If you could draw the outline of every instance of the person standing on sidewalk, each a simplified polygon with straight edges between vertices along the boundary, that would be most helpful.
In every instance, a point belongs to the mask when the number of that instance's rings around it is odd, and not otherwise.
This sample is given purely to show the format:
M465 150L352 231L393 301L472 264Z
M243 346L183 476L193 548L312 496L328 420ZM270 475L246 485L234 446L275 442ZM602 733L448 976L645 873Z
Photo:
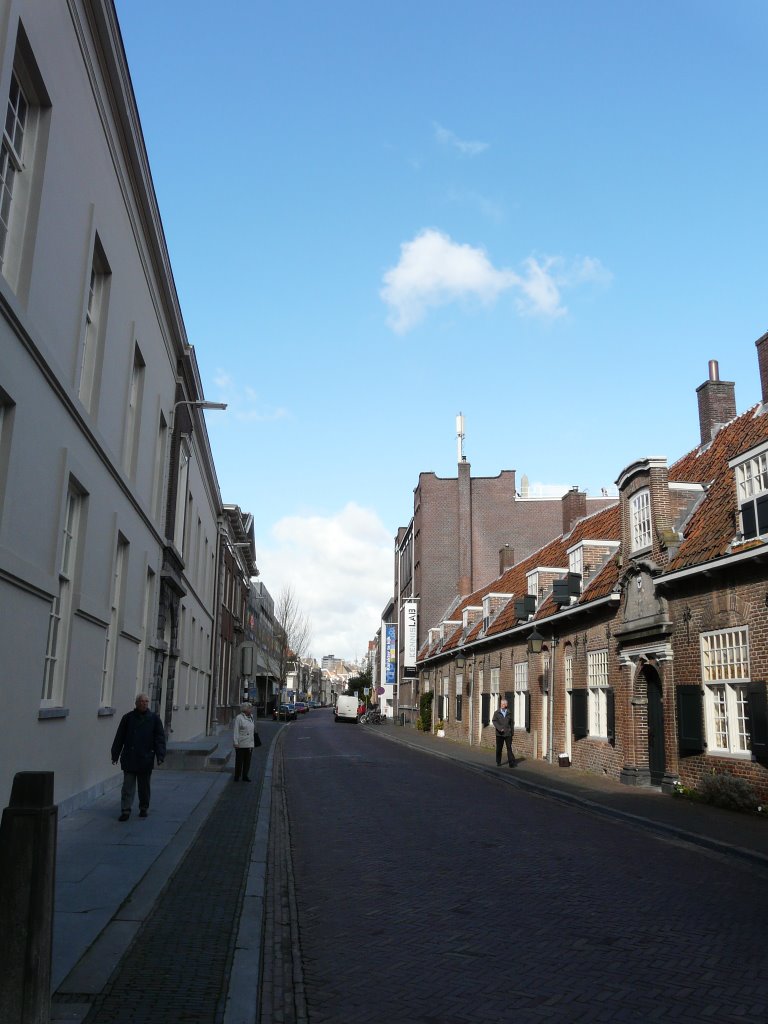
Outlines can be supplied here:
M166 740L163 725L158 715L149 710L149 699L146 693L136 695L134 710L125 714L121 719L111 749L112 764L117 764L119 758L124 777L121 793L121 812L118 820L127 821L130 816L135 792L138 785L140 817L147 817L151 794L150 781L156 758L158 766L163 763L166 751Z
M512 749L512 743L513 721L508 709L508 703L507 699L502 699L499 707L492 717L492 723L496 732L496 765L501 766L502 749L506 747L509 767L516 767L516 761Z
M234 782L240 781L241 776L243 781L247 782L251 781L249 775L252 756L255 743L255 724L252 717L252 705L248 702L242 702L241 709L234 722L234 730L233 743L235 750Z

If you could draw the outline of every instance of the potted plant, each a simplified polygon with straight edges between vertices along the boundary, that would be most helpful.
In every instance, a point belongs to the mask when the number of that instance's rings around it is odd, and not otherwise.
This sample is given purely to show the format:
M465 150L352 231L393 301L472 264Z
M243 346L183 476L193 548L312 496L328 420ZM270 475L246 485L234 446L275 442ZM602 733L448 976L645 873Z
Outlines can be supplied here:
M445 737L445 723L443 719L438 719L437 724L437 728L436 735L439 737Z

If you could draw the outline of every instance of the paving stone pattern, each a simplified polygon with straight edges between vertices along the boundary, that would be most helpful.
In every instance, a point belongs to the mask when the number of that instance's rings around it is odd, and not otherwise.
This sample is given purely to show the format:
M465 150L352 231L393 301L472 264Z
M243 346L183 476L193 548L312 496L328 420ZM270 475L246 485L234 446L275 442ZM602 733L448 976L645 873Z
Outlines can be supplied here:
M218 1024L222 1021L230 969L261 786L254 772L250 783L231 783L222 794L201 831L130 948L117 967L104 991L96 998L85 1020L86 1024Z
M286 731L278 736L273 773L272 805L273 809L269 839L265 899L262 974L260 988L259 1024L306 1024L308 1019L305 998L295 885L291 854L290 835L281 752Z
M376 730L335 724L319 713L293 725L284 739L283 754L308 1024L466 1024L666 1021L682 1024L764 1024L768 1018L766 923L768 919L768 888L764 869L538 796L376 737Z

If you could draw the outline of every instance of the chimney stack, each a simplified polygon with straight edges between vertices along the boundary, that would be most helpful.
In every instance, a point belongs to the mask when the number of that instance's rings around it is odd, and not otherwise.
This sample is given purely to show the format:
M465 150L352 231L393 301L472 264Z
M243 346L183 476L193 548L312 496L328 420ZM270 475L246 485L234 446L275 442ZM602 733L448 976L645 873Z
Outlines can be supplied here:
M758 362L761 385L761 400L764 405L768 405L768 333L766 333L755 342L758 354Z
M514 554L514 550L509 544L505 544L499 551L499 576L503 575L507 570L513 567L515 563Z
M564 494L562 500L562 531L564 535L570 533L573 527L578 520L586 516L587 510L586 492L580 490L576 484L571 489Z
M719 380L719 368L717 360L709 360L709 379L697 388L700 428L701 446L709 444L719 428L736 417L735 386L733 382Z

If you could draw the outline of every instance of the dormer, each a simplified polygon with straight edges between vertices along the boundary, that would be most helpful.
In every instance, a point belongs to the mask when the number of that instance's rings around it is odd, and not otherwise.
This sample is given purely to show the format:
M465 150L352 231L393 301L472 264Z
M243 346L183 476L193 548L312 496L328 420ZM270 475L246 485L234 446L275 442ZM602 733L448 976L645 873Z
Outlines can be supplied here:
M540 604L551 590L555 580L569 571L567 567L556 567L538 566L526 573L527 587L527 593L535 598Z
M759 538L768 538L768 442L764 442L730 461L728 466L734 470L736 486L736 496L739 513L740 531L743 541Z
M457 620L444 620L440 623L439 630L439 636L441 643L451 636L460 626L462 624Z
M465 633L471 629L480 619L483 613L483 606L467 606L463 609L462 616L462 628Z
M508 602L512 595L499 593L488 593L483 598L482 614L483 618L483 630L487 631L492 621L498 613Z
M582 584L581 589L585 589L589 582L615 553L619 547L619 541L591 540L585 539L567 550L569 564L568 569L569 573L581 575Z
M616 481L620 496L623 550L633 559L644 558L652 559L660 557L660 546L654 539L665 535L673 526L668 476L667 460L663 457L648 457L632 464L625 469Z
M430 648L439 640L441 636L441 632L440 627L431 627L428 631L428 643Z

